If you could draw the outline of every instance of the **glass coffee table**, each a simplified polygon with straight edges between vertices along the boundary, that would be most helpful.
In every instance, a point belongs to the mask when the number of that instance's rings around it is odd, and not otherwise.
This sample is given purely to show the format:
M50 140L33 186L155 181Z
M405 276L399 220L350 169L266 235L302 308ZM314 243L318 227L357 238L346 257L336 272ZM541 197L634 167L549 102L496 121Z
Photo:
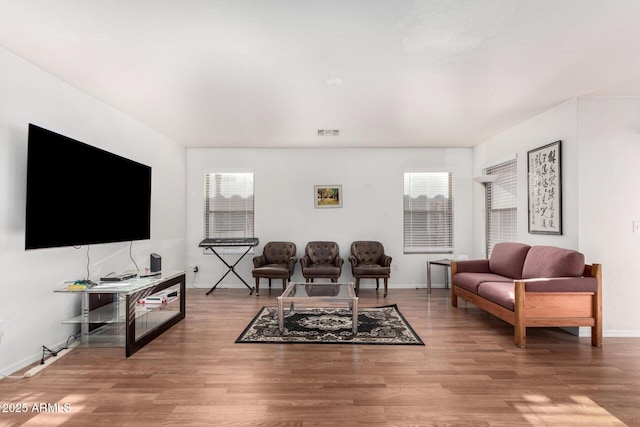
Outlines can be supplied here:
M352 312L353 335L356 335L358 326L358 298L355 293L353 283L303 283L291 282L281 296L277 297L278 305L278 316L280 333L284 331L284 311L287 306L290 311L294 311L296 306L302 306L308 308L321 308L338 307L347 306Z

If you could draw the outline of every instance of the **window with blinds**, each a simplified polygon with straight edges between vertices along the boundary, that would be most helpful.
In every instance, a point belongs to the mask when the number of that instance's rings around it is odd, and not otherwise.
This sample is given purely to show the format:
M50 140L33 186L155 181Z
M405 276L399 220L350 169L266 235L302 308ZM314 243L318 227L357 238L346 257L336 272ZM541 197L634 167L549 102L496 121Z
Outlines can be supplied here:
M453 207L452 174L445 172L404 172L404 253L453 253Z
M486 186L487 196L486 203L487 221L487 245L486 249L488 258L495 244L500 242L517 241L517 163L515 159L497 165L485 168L485 174L497 176L496 180Z
M254 237L254 173L208 173L205 177L205 238L229 238Z

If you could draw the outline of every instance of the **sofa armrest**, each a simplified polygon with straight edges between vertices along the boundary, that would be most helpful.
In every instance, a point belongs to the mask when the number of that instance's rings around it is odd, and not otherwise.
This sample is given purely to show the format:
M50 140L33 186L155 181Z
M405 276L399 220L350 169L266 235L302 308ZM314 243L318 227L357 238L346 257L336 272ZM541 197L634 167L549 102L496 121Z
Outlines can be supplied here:
M348 259L352 267L352 268L356 266L358 261L357 262L357 258L353 255L350 255Z
M452 274L465 272L484 273L491 273L489 266L489 260L485 259L479 259L473 260L452 261Z
M384 254L381 257L380 261L381 265L385 267L389 267L391 266L392 258L391 256Z
M253 258L254 269L255 268L257 268L261 266L266 264L266 259L265 255L261 255Z
M301 259L300 257L300 263L302 267L308 267L311 263L310 257L308 255L304 255Z
M295 264L297 263L298 259L296 256L292 256L289 258L288 265L289 271L292 275L295 268Z

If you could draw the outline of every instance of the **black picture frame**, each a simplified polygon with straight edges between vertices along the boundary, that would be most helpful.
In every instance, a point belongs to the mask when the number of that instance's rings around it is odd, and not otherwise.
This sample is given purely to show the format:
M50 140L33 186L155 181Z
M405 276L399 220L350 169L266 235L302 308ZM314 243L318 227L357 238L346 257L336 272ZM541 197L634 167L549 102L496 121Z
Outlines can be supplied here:
M561 140L528 151L527 155L528 165L528 230L530 234L541 234L562 235L562 173L561 150Z

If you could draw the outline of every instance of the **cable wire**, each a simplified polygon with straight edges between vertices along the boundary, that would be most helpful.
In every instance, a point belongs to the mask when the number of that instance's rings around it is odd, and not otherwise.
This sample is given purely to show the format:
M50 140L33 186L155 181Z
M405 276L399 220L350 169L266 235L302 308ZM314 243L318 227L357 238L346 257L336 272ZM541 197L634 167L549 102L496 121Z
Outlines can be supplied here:
M134 264L136 268L136 272L138 272L140 271L139 268L132 255L132 249L133 241L131 241L130 244L129 252L130 258Z
M90 275L90 254L89 256L90 245L87 245L87 264L86 268L87 272L86 279L88 282Z

